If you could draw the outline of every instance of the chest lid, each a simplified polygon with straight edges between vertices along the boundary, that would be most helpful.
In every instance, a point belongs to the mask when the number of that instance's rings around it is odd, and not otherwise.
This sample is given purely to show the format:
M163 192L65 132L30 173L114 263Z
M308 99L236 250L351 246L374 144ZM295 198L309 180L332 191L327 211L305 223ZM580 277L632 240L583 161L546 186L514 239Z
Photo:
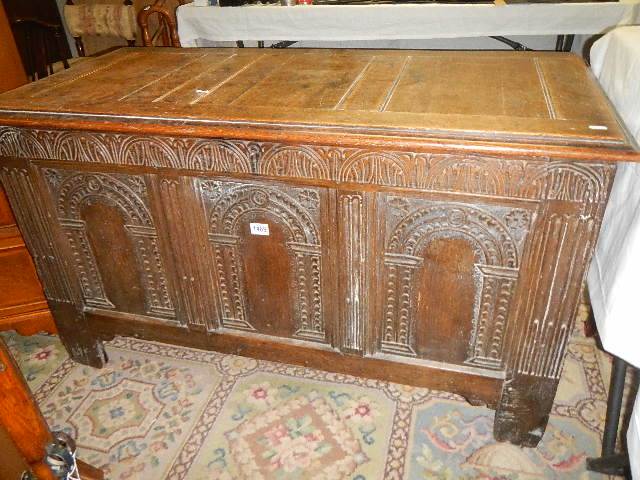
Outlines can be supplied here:
M87 123L138 124L141 131L150 126L167 125L241 128L246 126L280 130L321 131L421 138L446 138L500 142L628 148L628 143L613 111L583 62L575 55L550 52L443 52L389 50L217 49L125 48L100 57L88 59L68 70L0 96L0 124L31 125L45 119L48 123L78 121Z

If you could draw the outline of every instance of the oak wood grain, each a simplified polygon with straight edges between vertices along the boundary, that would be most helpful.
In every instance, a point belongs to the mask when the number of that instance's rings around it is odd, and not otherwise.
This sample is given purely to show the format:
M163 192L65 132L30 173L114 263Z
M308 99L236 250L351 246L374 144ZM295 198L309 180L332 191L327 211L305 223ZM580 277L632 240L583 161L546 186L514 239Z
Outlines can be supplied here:
M626 145L624 133L598 87L578 57L568 54L537 52L521 52L515 57L507 52L450 52L351 50L324 51L320 50L186 49L123 49L86 62L74 69L0 97L0 118L14 116L4 110L28 110L39 115L66 113L68 118L91 120L116 111L134 123L143 121L142 117L161 118L167 123L214 121L223 125L239 123L319 129L318 125L338 127L349 133L368 128L400 134L404 132L423 136L517 141L523 143L534 141L560 145L573 144Z
M639 160L612 110L580 60L565 54L306 50L282 52L217 49L164 49L116 52L0 98L0 176L33 256L63 341L73 359L99 368L106 362L102 341L117 335L129 335L454 392L496 409L495 438L533 447L541 440L557 387L585 273L591 257L618 161ZM252 235L251 224L259 224L269 235Z

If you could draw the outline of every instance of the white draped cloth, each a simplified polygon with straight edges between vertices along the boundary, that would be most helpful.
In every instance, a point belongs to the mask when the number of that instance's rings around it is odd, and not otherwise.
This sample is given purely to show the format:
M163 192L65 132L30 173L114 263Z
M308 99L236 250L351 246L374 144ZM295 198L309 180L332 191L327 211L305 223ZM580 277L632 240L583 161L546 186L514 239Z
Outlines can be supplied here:
M186 47L204 46L211 42L263 40L329 41L414 40L502 35L516 36L603 33L618 25L630 25L640 21L640 5L637 0L621 0L617 2L593 3L526 4L497 5L491 4L435 4L354 5L274 6L212 7L187 4L179 7L177 11L178 28L181 44Z
M588 276L588 284L594 315L603 346L608 352L621 358L636 367L640 367L640 164L619 164L596 250ZM640 26L615 29L596 42L591 49L591 62L593 71L633 137L640 144ZM627 433L628 449L634 478L640 479L640 395L636 400L629 429Z

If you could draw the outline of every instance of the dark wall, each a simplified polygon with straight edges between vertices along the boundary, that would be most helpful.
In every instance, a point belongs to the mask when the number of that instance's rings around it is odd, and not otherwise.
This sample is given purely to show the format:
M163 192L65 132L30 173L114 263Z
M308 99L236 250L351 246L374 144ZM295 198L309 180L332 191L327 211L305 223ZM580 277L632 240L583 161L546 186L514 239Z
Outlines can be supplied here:
M35 29L25 24L20 25L15 22L21 19L34 19L54 25L63 25L57 5L55 0L1 0L8 18L24 65L28 75L36 73L45 75L44 66L47 62L56 62L66 58L70 58L71 54L67 40L63 30L60 38L56 39L52 30Z

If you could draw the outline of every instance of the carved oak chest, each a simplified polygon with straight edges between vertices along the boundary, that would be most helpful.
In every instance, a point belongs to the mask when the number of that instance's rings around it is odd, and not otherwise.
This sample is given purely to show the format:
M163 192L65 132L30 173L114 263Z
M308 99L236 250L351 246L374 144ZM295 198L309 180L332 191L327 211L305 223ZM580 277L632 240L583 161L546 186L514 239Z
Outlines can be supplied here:
M616 166L634 154L606 101L579 58L564 54L317 50L125 49L81 63L72 69L0 96L0 175L42 281L62 339L73 359L99 368L106 360L101 341L117 335L128 335L451 391L496 409L495 437L531 446L541 439L554 397L581 290Z

